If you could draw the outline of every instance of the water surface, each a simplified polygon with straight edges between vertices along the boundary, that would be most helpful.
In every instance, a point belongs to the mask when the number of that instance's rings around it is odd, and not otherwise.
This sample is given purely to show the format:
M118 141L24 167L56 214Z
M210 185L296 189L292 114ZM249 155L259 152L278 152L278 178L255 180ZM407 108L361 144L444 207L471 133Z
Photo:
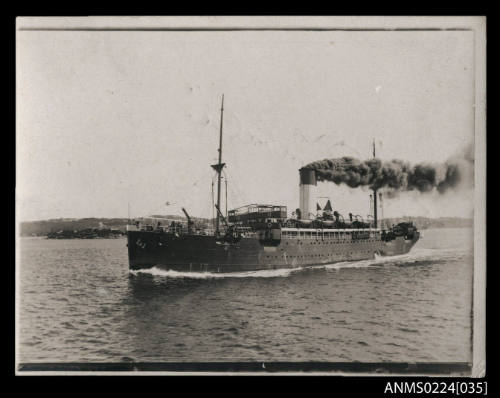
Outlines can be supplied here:
M460 362L471 361L471 308L473 261L473 229L435 229L423 231L425 235L407 255L294 270L276 270L231 274L186 274L155 269L145 272L129 272L125 239L95 240L50 240L39 238L22 238L19 284L18 362L222 361L257 360L273 361Z

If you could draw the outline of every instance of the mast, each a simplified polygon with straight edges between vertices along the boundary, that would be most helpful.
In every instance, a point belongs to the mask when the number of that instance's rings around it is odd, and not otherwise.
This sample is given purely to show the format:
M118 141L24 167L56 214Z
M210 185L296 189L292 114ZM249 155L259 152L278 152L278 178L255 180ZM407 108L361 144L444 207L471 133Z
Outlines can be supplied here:
M374 199L373 197L374 203L374 227L377 228L377 190L375 189L373 190L374 194ZM373 139L373 157L375 160L376 154L375 139Z
M222 161L222 144L223 122L223 116L224 94L222 95L221 114L220 127L220 131L219 150L218 148L219 155L217 164L210 166L217 171L218 175L217 182L217 208L220 209L221 184L221 176L222 170L225 165ZM220 225L219 210L216 217L216 236L220 235L219 234L219 223Z

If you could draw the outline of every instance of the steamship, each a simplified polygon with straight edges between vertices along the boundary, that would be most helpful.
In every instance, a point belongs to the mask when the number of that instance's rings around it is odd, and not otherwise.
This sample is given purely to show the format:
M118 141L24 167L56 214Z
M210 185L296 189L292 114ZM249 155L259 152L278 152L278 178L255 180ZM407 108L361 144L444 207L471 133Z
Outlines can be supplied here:
M161 269L185 272L237 272L322 265L340 262L373 259L376 255L389 256L407 253L419 239L419 232L412 222L399 223L388 228L379 228L377 217L377 191L373 196L373 220L365 222L360 216L354 216L350 213L346 218L332 208L330 200L322 209L315 200L314 193L317 183L315 169L305 168L299 169L299 206L293 217L288 217L287 206L263 204L251 204L231 210L224 216L221 211L221 173L226 164L222 162L222 142L224 99L222 95L218 159L218 163L211 166L217 173L217 194L215 228L198 225L183 207L186 221L135 220L127 225L127 244L130 270L136 270L157 267Z

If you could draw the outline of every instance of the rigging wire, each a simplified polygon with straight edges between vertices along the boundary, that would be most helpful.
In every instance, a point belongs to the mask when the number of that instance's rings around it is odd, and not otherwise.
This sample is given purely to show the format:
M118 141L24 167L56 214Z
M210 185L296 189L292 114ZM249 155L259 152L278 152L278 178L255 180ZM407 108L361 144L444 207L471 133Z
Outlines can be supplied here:
M227 220L228 210L228 181L227 174L224 169L223 172L225 184L225 214Z
M231 195L237 200L235 201L239 202L242 206L245 202L245 197L240 190L236 179L232 179L232 184L229 186L229 190L231 191Z

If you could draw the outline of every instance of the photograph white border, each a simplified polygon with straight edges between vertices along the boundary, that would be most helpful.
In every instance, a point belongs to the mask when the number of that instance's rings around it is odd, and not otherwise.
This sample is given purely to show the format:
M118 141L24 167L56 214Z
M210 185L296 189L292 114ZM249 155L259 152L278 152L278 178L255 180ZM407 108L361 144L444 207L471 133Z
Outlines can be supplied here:
M257 17L237 16L192 16L122 17L97 16L93 17L17 17L16 22L16 37L19 31L32 30L205 30L345 30L349 31L374 30L390 31L395 30L470 30L474 32L475 114L475 134L474 239L473 319L472 364L471 377L484 377L486 373L486 182L486 17L482 16L461 17L431 16L386 17L382 16L261 16ZM16 332L16 353L15 374L20 375L69 375L73 374L84 375L174 375L220 375L220 372L86 372L46 372L18 371L17 355L18 351L19 294L19 232L18 207L16 202L16 302L15 306ZM346 374L333 371L328 373L322 372L299 373L293 372L272 373L272 375L294 375L299 374L316 375L357 375L353 373ZM266 373L235 373L229 372L224 374L254 374L263 375ZM369 374L377 377L385 374ZM16 105L21 105L17 96ZM21 66L16 63L16 71ZM16 116L16 126L20 125ZM16 179L23 177L16 174Z

